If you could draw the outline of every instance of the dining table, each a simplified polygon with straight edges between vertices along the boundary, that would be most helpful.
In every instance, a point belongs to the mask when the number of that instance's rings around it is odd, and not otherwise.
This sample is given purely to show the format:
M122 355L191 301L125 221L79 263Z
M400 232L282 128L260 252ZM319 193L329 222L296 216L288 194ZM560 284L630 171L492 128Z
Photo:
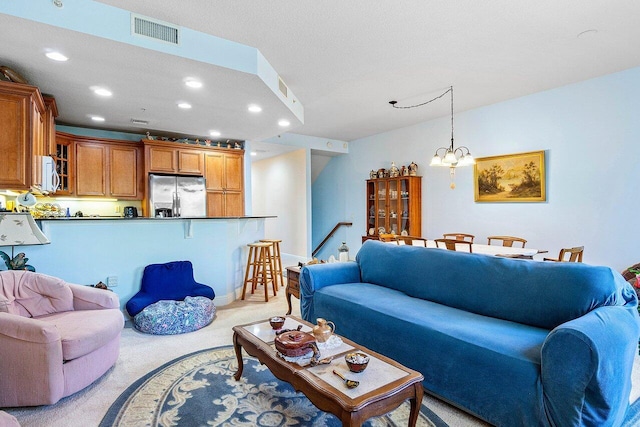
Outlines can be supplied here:
M511 247L474 243L470 245L472 253L494 256L523 259L533 259L534 255L548 252L549 251L530 248ZM443 246L437 246L436 242L431 239L427 239L426 244L426 248L432 248L447 249ZM469 245L457 243L456 246L456 251L463 252L469 252ZM423 246L424 244L422 240L413 241L415 246ZM389 243L394 244L398 243L394 241Z

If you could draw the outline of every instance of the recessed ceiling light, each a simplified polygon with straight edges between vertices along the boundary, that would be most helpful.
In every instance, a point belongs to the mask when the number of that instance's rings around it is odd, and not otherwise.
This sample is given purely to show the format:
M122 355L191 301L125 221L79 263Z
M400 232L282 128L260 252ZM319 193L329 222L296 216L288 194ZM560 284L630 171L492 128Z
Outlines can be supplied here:
M248 106L248 111L255 113L258 113L262 111L262 108L259 106L255 104L252 104Z
M178 103L178 107L182 109L188 109L192 108L191 104L184 102L180 102L182 103Z
M216 130L211 130L210 133L210 135L216 137L221 136L221 132Z
M250 154L252 156L256 156L257 154L257 152L255 151L251 151Z
M105 118L104 117L96 116L91 116L91 118L93 121L100 122L104 122L105 120Z
M47 52L45 55L50 59L61 62L67 61L68 59L69 58L60 53L55 51L50 51L52 52Z
M104 97L108 97L112 96L112 92L109 90L105 88L97 87L93 87L92 89L96 95L102 96Z
M189 79L185 81L185 85L191 88L200 88L203 86L202 82L193 79Z
M287 120L283 120L285 119L278 121L278 125L282 127L286 127L290 125L290 122Z

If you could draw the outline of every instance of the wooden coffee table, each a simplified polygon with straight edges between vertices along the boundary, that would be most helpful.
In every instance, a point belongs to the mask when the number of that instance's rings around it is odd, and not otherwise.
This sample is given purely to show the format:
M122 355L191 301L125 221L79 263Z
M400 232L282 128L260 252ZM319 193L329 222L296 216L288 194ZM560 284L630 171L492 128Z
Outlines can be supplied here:
M274 348L275 333L266 320L244 325L233 326L233 340L238 363L238 370L234 376L236 380L240 380L243 370L242 349L268 367L277 378L292 385L294 389L303 393L320 410L332 413L342 420L343 426L359 426L369 418L385 414L400 406L404 401L409 400L411 407L409 426L415 426L423 397L422 374L405 367L393 360L372 351L345 338L339 347L321 351L321 358L333 356L333 361L329 365L305 366L284 360ZM343 355L356 349L370 355L370 361L366 371L357 374L349 371ZM296 317L287 316L284 329L295 329L299 324L303 325L302 331L310 332L312 325ZM331 372L336 369L348 378L359 381L360 385L356 388L348 389L340 378Z

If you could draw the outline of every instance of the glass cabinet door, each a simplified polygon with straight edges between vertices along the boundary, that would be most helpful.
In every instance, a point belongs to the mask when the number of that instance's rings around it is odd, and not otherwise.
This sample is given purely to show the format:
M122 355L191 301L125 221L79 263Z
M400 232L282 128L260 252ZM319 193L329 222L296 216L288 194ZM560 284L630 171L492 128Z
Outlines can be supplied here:
M60 179L60 185L56 193L58 195L69 195L73 194L73 176L72 172L73 152L73 147L72 140L64 136L56 134L56 150L54 154L54 159L57 173Z
M410 210L409 179L401 179L400 182L399 201L400 207L400 229L408 234L410 229L410 218L409 214Z
M389 182L389 190L388 213L389 223L388 232L395 235L400 234L398 219L399 203L399 181L396 179L390 179Z
M388 225L387 221L388 217L387 213L388 187L387 182L383 180L377 181L377 193L378 203L376 208L377 210L377 219L376 224L377 228L376 232L379 234L380 232L387 233L388 231ZM384 231L381 229L384 228Z
M367 201L367 231L368 235L372 235L377 234L376 213L376 186L374 181L367 181L367 195L366 193Z

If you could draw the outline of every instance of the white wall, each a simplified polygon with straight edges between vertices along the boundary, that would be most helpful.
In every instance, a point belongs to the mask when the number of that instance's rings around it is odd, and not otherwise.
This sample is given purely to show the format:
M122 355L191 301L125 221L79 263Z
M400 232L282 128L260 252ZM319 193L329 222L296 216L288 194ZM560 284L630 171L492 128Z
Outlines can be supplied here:
M439 237L444 232L465 232L475 234L477 241L485 242L488 235L501 234L521 236L529 240L528 247L550 250L549 255L557 256L560 248L585 245L585 263L608 265L620 271L640 260L637 238L639 226L640 198L638 194L638 160L640 156L640 123L637 118L640 107L640 67L477 109L455 114L455 144L468 146L475 157L480 157L541 150L546 150L547 203L475 203L472 167L457 169L456 190L449 189L449 169L428 167L428 163L438 147L448 145L450 137L450 117L443 118L350 142L350 153L333 159L313 185L313 243L322 238L319 230L340 221L353 219L354 225L343 233L353 253L359 248L366 229L365 182L371 169L388 168L392 161L401 166L415 161L423 178L422 235L431 238ZM334 252L331 246L321 257L326 258Z
M308 172L309 168L307 164L308 150L301 149L278 156L251 163L252 211L254 215L277 215L276 219L267 219L265 225L265 234L266 238L282 239L281 248L283 260L283 265L296 265L298 261L306 260L309 252L309 236L308 207L310 178Z

